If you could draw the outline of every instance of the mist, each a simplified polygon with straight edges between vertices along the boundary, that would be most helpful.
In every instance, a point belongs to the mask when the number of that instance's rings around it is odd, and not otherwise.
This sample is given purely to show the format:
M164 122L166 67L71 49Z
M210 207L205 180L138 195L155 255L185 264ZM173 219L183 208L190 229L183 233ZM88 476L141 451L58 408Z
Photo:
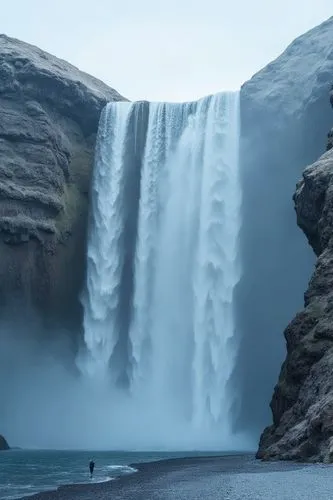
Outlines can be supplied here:
M213 450L229 449L236 450L248 450L254 448L254 443L240 436L238 440L220 437L217 429L209 429L204 433L196 431L189 432L187 420L180 421L175 407L174 412L169 400L165 402L167 407L157 407L151 404L150 396L142 394L137 398L130 393L110 386L106 378L103 382L90 380L80 374L71 363L64 363L64 359L70 359L73 353L66 348L66 341L56 341L42 348L37 340L33 340L30 329L16 328L13 336L13 329L2 324L0 339L0 387L1 401L0 426L11 446L35 449L64 449L153 451L158 450L172 451ZM37 330L38 322L34 324ZM23 338L29 332L29 337Z

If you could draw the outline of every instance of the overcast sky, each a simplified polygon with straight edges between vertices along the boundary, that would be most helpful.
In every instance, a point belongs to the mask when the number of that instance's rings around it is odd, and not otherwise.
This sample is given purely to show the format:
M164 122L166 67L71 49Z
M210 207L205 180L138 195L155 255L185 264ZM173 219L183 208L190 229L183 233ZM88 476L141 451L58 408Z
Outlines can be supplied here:
M15 0L1 1L0 31L9 35L37 45L100 78L130 99L169 100L179 101L193 99L225 89L236 89L257 71L281 53L294 38L333 15L333 0L125 0Z

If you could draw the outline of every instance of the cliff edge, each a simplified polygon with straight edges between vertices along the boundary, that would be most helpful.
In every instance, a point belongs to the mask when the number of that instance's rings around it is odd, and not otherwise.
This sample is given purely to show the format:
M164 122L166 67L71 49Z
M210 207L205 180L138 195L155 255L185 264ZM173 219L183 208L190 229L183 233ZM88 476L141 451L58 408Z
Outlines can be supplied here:
M283 364L270 406L273 414L273 425L265 429L261 437L257 457L265 459L291 459L333 462L333 274L333 150L329 133L327 151L317 162L305 168L302 180L298 183L294 197L298 225L304 232L317 257L316 266L305 295L305 309L297 314L284 332L287 345L287 357ZM331 103L333 107L333 98L331 90Z
M79 295L84 275L88 196L95 139L100 113L106 102L124 100L122 96L100 81L80 71L71 65L35 47L0 34L0 281L0 305L6 307L17 299L29 310L36 310L49 320L53 319L62 325L77 323L80 315Z

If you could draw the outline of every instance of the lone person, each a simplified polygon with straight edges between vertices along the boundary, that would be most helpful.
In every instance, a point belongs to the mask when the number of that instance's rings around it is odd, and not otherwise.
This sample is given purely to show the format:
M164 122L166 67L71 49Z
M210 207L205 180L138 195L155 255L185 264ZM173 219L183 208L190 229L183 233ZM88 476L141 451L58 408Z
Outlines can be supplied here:
M93 460L90 460L89 465L90 474L90 478L94 477L93 476L93 475L95 464Z

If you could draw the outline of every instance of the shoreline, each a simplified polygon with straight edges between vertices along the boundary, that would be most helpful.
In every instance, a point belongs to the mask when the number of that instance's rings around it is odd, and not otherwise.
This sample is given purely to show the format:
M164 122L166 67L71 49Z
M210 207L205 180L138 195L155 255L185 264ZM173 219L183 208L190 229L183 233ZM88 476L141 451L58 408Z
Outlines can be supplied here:
M146 462L128 464L137 471L126 475L121 475L106 481L97 483L84 483L63 485L54 490L46 491L27 496L21 497L20 500L106 500L113 498L124 500L149 500L159 494L158 498L184 498L188 499L197 498L192 496L199 487L204 488L202 494L206 494L207 488L213 487L214 482L226 485L232 476L253 473L260 475L261 473L300 470L306 465L286 462L263 462L255 458L255 454L245 454L243 455L223 455L219 456L172 458ZM215 491L209 498L223 498ZM192 491L191 495L186 492L188 488Z
M204 462L229 461L241 457L251 457L255 460L255 456L252 452L251 454L221 455L184 457L180 458L171 458L142 462L126 464L126 466L132 468L133 472L123 475L116 476L107 480L99 482L83 483L71 483L59 486L55 488L30 495L21 497L16 500L50 500L92 498L104 498L96 495L105 494L114 490L124 489L128 483L136 482L140 483L148 478L157 478L159 475L164 474Z

